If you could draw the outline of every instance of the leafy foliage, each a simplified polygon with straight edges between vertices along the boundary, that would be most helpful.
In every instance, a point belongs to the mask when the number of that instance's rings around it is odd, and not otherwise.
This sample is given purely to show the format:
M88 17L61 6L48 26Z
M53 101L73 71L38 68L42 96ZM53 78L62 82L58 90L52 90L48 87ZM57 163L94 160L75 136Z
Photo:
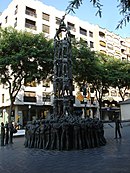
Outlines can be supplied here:
M66 9L66 13L69 14L70 12L75 13L75 9L78 9L81 5L83 2L83 0L71 0L69 3L68 7ZM96 14L97 15L98 13L101 18L101 13L102 3L101 5L100 0L90 0L91 3L92 1L94 8L95 6L98 10Z
M127 24L130 20L130 0L116 0L119 1L119 5L116 7L119 8L119 13L124 16L119 22L119 23L116 28L116 29L121 28L122 28L122 26ZM79 8L83 2L83 0L71 0L69 3L69 5L66 10L67 14L71 12L75 13L74 12L74 10ZM96 13L97 16L98 14L101 18L102 14L102 6L103 6L100 2L100 0L90 0L90 2L92 2L94 7L96 7L98 9Z
M1 27L0 32L0 75L1 83L6 84L9 90L9 93L11 102L11 106L12 106L18 93L25 81L36 81L34 80L41 81L39 80L44 79L52 72L53 62L53 50L52 41L50 40L46 40L43 34L41 34L33 35L32 33L24 32L19 32L16 30L12 28L8 28L2 29Z

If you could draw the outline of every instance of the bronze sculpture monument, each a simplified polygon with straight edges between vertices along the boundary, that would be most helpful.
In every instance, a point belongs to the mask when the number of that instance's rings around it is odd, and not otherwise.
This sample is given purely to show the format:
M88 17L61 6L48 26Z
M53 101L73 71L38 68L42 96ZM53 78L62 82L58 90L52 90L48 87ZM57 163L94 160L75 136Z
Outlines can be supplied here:
M78 150L90 148L99 147L106 144L106 141L104 137L103 123L99 119L83 118L73 111L73 88L72 67L72 63L71 56L72 58L71 47L71 34L69 30L66 26L64 22L64 15L60 23L59 27L54 38L54 74L53 89L54 93L53 112L49 119L41 120L37 120L32 122L28 122L26 127L25 140L25 147L33 148L37 148L51 150ZM64 39L60 38L60 34L64 34Z

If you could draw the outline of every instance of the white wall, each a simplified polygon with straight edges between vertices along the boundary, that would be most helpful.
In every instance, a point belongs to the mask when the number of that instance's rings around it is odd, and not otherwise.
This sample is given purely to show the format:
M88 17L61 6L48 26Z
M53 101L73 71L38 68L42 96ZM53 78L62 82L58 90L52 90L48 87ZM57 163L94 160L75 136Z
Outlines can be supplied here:
M121 119L124 120L130 120L130 104L124 104L120 106L121 108Z

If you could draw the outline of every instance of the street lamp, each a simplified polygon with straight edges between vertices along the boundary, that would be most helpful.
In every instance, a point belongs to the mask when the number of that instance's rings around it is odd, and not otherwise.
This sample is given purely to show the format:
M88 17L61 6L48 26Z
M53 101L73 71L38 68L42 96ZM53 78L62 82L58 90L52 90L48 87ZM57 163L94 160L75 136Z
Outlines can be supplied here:
M28 106L29 110L29 111L28 115L29 113L28 118L30 122L31 119L31 115L30 108L31 110L31 105Z
M88 98L84 97L84 105L85 103L84 111L84 115L86 119L87 116L86 111L87 99Z
M87 94L87 85L86 83L83 87L83 91L84 103L85 107L84 108L84 117L86 118L87 117L86 110L87 100L86 96Z
M3 109L4 121L5 124L5 117L6 109Z

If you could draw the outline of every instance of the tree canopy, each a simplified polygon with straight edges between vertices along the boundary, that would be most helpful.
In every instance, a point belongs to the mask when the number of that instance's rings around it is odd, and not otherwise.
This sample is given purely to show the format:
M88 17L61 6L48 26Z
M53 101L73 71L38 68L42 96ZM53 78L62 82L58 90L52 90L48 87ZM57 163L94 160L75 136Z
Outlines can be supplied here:
M73 76L74 80L78 85L81 88L86 85L86 86L89 85L90 89L90 90L95 91L96 96L97 100L98 100L100 113L101 113L101 108L102 104L103 96L109 89L111 87L114 89L118 89L119 94L122 100L124 100L127 94L129 94L130 82L130 74L129 76L130 70L130 66L129 62L125 60L123 61L121 60L99 52L91 51L90 48L86 47L86 43L81 41L73 45L73 54L72 52L73 58Z
M22 85L26 82L35 81L35 80L39 81L46 78L48 74L52 73L53 61L52 63L53 55L53 50L52 41L45 38L43 34L39 34L33 35L32 33L24 32L20 31L20 32L12 28L8 28L2 29L1 27L0 32L0 77L1 83L6 84L7 87L9 91L9 94L11 102L10 112L11 114L13 104L17 95L20 90Z

